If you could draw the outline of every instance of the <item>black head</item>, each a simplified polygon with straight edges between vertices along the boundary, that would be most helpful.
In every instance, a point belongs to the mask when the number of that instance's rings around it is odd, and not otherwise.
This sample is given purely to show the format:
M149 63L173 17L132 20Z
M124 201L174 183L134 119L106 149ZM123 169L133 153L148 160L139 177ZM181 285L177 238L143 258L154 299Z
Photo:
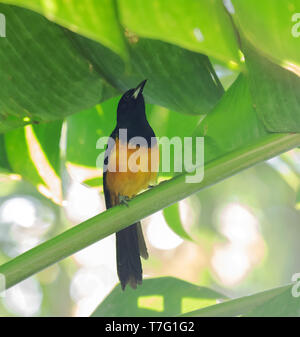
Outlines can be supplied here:
M143 94L143 89L145 85L147 80L142 81L136 88L129 89L121 98L118 105L117 114L117 123L125 125L131 122L131 123L136 121L145 119L145 106Z

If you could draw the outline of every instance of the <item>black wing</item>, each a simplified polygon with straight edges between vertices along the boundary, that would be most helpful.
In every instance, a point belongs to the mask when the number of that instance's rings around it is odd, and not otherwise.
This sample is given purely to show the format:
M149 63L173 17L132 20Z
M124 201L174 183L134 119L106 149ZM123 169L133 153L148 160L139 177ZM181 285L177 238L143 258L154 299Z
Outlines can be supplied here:
M108 145L106 145L103 167L103 188L105 199L106 207L107 209L112 207L113 206L111 202L110 194L106 184L106 177L107 171L106 173L105 167L107 167L109 161L109 157L112 149L112 147L108 147ZM118 131L117 128L115 128L110 136L111 138L115 140Z

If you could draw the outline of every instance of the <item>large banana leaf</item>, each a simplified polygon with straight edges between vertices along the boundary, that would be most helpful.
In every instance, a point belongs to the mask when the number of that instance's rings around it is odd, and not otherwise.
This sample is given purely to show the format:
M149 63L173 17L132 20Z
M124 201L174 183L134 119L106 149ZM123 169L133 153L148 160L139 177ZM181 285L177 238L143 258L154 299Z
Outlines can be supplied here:
M8 132L4 135L7 160L12 170L20 175L26 180L37 186L45 186L48 190L49 197L57 202L61 202L60 161L60 150L59 145L61 134L62 121L56 121L51 123L36 125L29 125L23 128L19 128Z
M246 62L249 72L249 79L250 89L252 96L253 104L257 111L259 117L263 122L267 130L273 132L300 132L300 77L294 73L287 70L262 57L248 44L245 48Z
M92 316L96 317L103 316L107 317L126 316L176 316L189 311L193 310L193 308L199 308L216 303L217 299L226 298L223 294L205 287L200 287L182 280L171 277L163 277L159 278L145 279L142 286L136 289L126 289L126 293L122 291L120 285L116 286L113 290L94 312Z
M161 0L118 0L120 16L120 20L125 27L143 37L158 39L164 41L173 43L188 49L206 54L232 66L238 66L239 61L238 50L238 45L234 30L229 17L221 1L205 0Z
M121 57L98 43L66 30L29 10L1 4L0 12L5 14L7 23L7 38L0 38L0 80L2 84L2 89L0 95L0 115L1 121L0 132L31 123L49 122L92 107L101 101L137 85L142 79L149 78L149 84L145 90L145 95L149 102L160 104L178 111L192 114L207 113L222 96L223 90L209 61L206 56L188 51L159 41L143 40L128 46L130 55L130 64L126 64ZM168 81L172 75L172 82Z
M80 111L85 108L95 105L103 97L104 87L106 86L90 63L77 53L61 27L51 23L43 17L28 10L1 4L0 12L6 15L7 29L7 38L0 38L0 80L2 87L0 94L0 132L30 123L36 123L60 119L69 114Z
M124 41L124 37L117 18L117 13L114 1L108 0L77 0L73 1L51 0L46 1L40 0L1 0L1 2L18 5L33 10L42 14L50 20L60 24L65 27L75 32L94 39L112 50L123 57L126 57L126 47Z
M300 2L297 0L252 0L246 1L232 0L231 12L241 34L266 57L276 63L300 75L299 34L299 17L296 13L300 13Z

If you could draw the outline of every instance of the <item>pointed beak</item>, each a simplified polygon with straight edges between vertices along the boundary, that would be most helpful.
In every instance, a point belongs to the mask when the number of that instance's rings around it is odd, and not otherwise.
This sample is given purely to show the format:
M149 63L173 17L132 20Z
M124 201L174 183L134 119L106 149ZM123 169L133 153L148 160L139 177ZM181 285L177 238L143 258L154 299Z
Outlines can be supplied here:
M136 87L134 92L133 95L133 96L136 100L137 98L139 95L139 94L143 92L143 89L147 81L148 80L145 80L143 81Z

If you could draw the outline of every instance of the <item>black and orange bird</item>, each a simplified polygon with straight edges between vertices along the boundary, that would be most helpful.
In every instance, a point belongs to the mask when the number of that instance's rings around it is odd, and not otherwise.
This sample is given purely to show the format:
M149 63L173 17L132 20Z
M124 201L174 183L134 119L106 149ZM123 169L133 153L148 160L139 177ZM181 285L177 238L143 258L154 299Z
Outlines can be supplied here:
M104 162L103 184L106 206L107 209L112 207L118 204L125 203L130 199L149 186L155 184L157 176L157 170L159 163L158 147L154 132L147 120L143 92L146 81L146 79L137 86L127 91L120 99L117 110L117 124L110 137L112 141L112 145L107 147ZM122 230L116 233L116 244L117 272L123 291L128 283L134 290L138 285L142 283L142 266L140 256L147 260L148 254L140 222L137 222ZM129 164L130 156L139 150L139 159L137 159L138 169L132 169ZM137 136L143 138L144 142L136 145L136 150L132 145ZM120 131L128 133L126 138L120 137Z

